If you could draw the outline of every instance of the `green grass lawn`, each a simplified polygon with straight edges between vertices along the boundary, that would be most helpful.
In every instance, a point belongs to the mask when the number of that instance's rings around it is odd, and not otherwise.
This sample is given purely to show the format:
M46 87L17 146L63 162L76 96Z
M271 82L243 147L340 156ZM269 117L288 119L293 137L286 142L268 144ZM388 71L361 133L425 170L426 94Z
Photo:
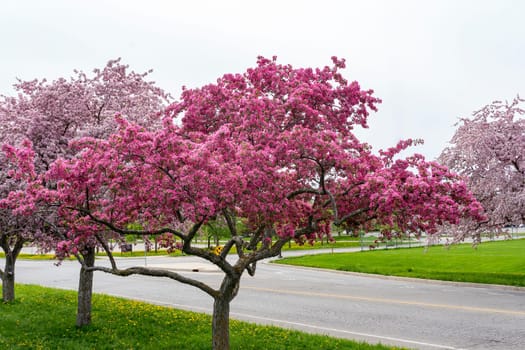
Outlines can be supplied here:
M315 241L313 245L308 243L300 245L292 241L288 244L284 245L283 251L292 250L324 249L339 248L354 248L363 246L367 250L369 245L373 244L377 237L370 236L362 237L346 235L333 235L334 242L326 242L326 238L323 242L319 241ZM409 244L409 240L407 239L402 240L398 239L379 243L378 247L398 247L396 245ZM420 241L412 237L411 236L410 242L414 245L421 245Z
M178 310L130 300L95 294L93 300L93 325L80 329L75 326L76 300L77 294L74 292L28 285L16 285L17 299L12 303L0 303L0 349L175 349L209 349L211 345L211 319L209 315ZM364 350L397 349L392 347L353 342L347 340L315 335L273 327L259 326L249 323L231 320L231 349L359 349Z
M282 259L275 262L286 264L325 268L346 271L441 280L509 285L516 286L525 286L525 239L504 241L485 242L474 248L470 244L454 245L448 248L441 246L430 247L427 251L423 248L399 249L315 255Z
M343 240L332 242L327 243L326 241L322 242L318 241L314 242L314 244L305 243L304 245L300 245L294 242L290 242L290 244L285 244L282 250L284 251L291 250L297 250L320 249L342 248L353 247L359 247L360 243L358 239L356 240Z

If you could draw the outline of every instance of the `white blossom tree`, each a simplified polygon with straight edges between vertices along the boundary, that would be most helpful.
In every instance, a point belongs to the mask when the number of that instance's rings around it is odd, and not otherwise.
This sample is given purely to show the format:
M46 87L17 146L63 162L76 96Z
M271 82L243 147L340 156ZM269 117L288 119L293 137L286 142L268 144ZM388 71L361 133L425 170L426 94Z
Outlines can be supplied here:
M525 220L525 120L523 116L525 112L519 105L525 101L518 96L510 102L496 101L473 113L473 117L460 119L459 126L448 147L443 151L439 159L442 163L465 177L471 190L485 209L487 216L487 221L482 224L485 230L499 230L506 225L515 225L522 224Z

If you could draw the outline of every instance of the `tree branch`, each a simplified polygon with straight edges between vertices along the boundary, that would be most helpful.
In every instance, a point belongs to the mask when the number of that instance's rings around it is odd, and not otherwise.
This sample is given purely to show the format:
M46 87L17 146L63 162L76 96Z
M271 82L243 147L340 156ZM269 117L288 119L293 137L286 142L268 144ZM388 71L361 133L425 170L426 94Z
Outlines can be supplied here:
M101 244L106 253L107 254L110 261L111 265L113 269L117 269L117 266L110 248L109 247L105 241L101 238L99 234L95 234L95 237L99 243L100 244Z
M18 237L15 243L11 252L11 253L13 260L16 260L19 254L22 249L25 242L24 238Z
M223 211L222 212L225 219L228 227L230 231L232 237L237 236L236 222L234 214L230 214L227 209L223 209Z
M124 235L130 234L135 235L160 235L166 233L171 233L185 241L187 236L180 232L171 228L164 228L156 230L134 230L124 229L120 228L109 222L98 218L88 211L82 208L70 207L66 207L69 209L78 211L84 214L89 216L94 222L101 224L107 227L111 230L117 233Z
M186 277L173 271L169 271L160 269L156 269L144 267L133 267L127 268L122 270L117 268L111 268L99 266L95 266L93 267L85 267L86 271L100 271L111 274L120 276L141 275L159 277L166 277L177 281L186 284L193 286L198 288L215 298L219 295L219 291L212 288L206 284L200 281Z
M264 230L264 226L262 226L253 234L246 248L249 250L255 250L257 246L257 245L262 239L262 233Z
M318 190L317 190L310 188L302 188L304 189L299 189L290 193L285 197L290 200L297 196L301 194L309 193L311 194L322 195L322 193Z
M243 240L240 236L235 236L227 242L225 246L223 248L220 254L222 258L226 258L226 257L231 249L234 245L236 246L237 254L240 258L244 257L243 244Z
M368 207L364 207L366 208L360 208L349 213L345 215L341 218L338 220L334 220L334 224L337 226L341 225L341 224L349 219L354 216L356 216L360 214L369 210L371 209Z
M174 183L178 180L169 172L169 168L165 168L155 163L149 162L146 161L146 157L141 155L135 154L129 154L127 155L131 158L138 158L143 163L147 165L150 165L157 169L167 176Z
M250 254L241 259L237 262L236 267L243 269L247 269L248 273L253 276L255 272L255 267L254 263L260 260L267 258L278 256L280 253L284 244L288 243L293 237L287 237L285 238L281 237L270 247L266 247L264 246ZM317 226L317 222L310 217L308 226L302 228L295 231L294 237L298 237L315 232L318 228Z
M249 275L253 277L255 275L256 269L256 263L257 263L256 261L251 264L246 266L246 269Z
M332 205L332 209L334 213L333 212L334 218L334 222L337 222L339 219L338 209L337 204L334 197L330 191L326 189L324 189L324 192L328 195L329 199L329 201Z
M201 221L193 225L189 233L183 239L184 244L182 250L186 254L200 257L218 266L223 271L228 275L234 274L235 272L231 264L228 263L225 258L220 255L216 255L206 249L199 248L191 246L191 242L200 228L204 222L202 219Z

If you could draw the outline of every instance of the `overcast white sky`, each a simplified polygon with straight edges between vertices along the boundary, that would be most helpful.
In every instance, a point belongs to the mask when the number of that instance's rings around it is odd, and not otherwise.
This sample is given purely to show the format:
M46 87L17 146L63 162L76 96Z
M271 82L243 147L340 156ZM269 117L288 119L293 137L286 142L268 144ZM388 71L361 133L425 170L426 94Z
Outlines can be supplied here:
M70 76L75 67L89 72L96 67L103 67L109 59L120 57L136 71L154 70L152 77L158 85L178 98L182 84L193 88L212 81L224 73L241 72L255 64L257 55L271 56L277 55L281 63L315 67L330 64L332 55L347 58L346 78L360 82L363 88L372 88L383 101L378 113L373 114L370 120L370 130L358 133L376 149L394 145L400 138L423 138L426 144L414 150L432 159L437 157L452 135L458 117L465 116L496 99L508 100L525 91L525 1L516 0L470 1L403 1L297 0L232 1L88 0L10 0L2 2L0 9L0 94L14 94L11 86L17 77L26 80L45 77L52 80L60 76Z

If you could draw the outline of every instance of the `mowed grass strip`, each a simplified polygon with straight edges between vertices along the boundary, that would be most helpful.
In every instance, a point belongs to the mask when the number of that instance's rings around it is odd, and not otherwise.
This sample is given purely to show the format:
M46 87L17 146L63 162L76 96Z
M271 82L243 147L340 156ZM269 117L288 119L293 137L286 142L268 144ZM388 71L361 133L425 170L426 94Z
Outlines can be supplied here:
M92 325L79 329L75 325L77 295L75 292L29 285L16 285L17 299L12 303L0 303L0 349L196 349L211 349L211 319L209 315L183 311L136 301L95 294L93 300ZM231 349L349 349L372 350L400 349L379 345L371 345L323 336L314 335L275 327L260 326L244 322L231 320Z
M474 248L469 244L453 245L449 247L435 246L427 248L395 249L347 253L326 254L287 258L276 261L277 263L375 274L409 277L464 282L469 282L518 286L525 286L525 239L488 242L482 243Z

